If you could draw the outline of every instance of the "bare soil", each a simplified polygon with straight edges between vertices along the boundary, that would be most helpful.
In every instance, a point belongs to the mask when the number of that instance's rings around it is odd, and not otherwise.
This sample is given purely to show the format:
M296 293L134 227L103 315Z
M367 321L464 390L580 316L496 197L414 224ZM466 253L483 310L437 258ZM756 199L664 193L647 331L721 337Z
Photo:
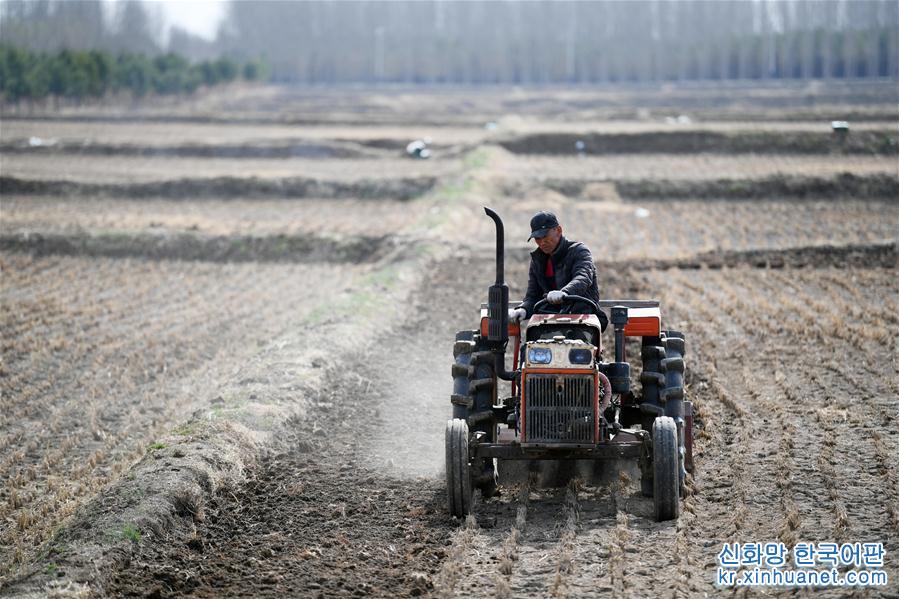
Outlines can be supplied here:
M666 117L684 115L719 121L785 122L806 121L829 122L835 119L855 121L896 121L895 86L891 80L805 82L757 81L677 85L667 83L567 88L526 87L434 88L398 86L384 89L232 86L196 95L187 101L177 98L155 98L129 106L79 106L56 111L51 107L23 107L17 112L3 117L89 122L238 123L249 124L383 126L482 126L485 122L511 116L563 122L583 122L617 120L653 120L664 123Z
M0 240L2 355L0 366L0 594L41 596L60 591L115 596L609 596L620 597L720 595L714 581L715 556L725 541L883 541L890 581L899 580L899 446L896 249L899 213L894 197L809 186L802 201L765 186L780 176L829 180L846 171L857 181L896 186L895 156L632 154L597 157L523 156L490 145L453 160L200 158L113 158L65 155L3 154L3 176L32 186L75 180L80 193L68 198L68 188L4 192ZM522 296L526 280L528 219L539 208L556 210L568 235L592 247L604 297L654 297L662 300L664 325L687 333L687 392L697 409L696 466L678 522L655 523L634 479L609 472L608 483L594 488L577 479L557 490L509 484L461 523L446 517L443 478L443 426L450 412L452 334L473 327L493 274L493 229L481 206L495 207L506 218L507 276L513 298ZM45 121L13 120L51 137L78 136L96 120L113 143L184 145L174 134L186 121L213 146L310 137L281 126L290 119L329 123L323 146L366 138L375 153L431 122L459 132L453 143L484 143L482 123L521 114L541 132L582 117L689 108L727 120L819 118L833 107L868 115L890 113L883 89L789 87L723 90L697 100L695 90L662 90L628 107L629 95L604 91L413 94L396 90L370 94L268 89L199 97L194 103L91 115L90 108ZM254 196L254 178L316 177L344 193ZM692 190L723 179L749 186L753 200L660 192L672 180ZM218 179L228 191L199 198L179 180ZM643 182L646 195L629 200L614 183ZM171 195L136 193L147 183L173 188ZM406 179L431 183L408 197ZM372 122L396 129L390 135L373 131ZM815 595L844 596L847 589L826 589ZM144 126L152 143L136 143ZM250 122L268 122L255 137ZM891 586L867 595L891 596Z
M428 191L435 185L436 179L432 177L382 179L347 181L334 181L297 177L272 178L213 176L209 177L171 179L154 181L110 182L97 183L62 179L26 179L14 177L0 177L0 191L6 194L81 197L126 197L134 199L153 198L183 199L192 198L228 200L234 198L289 198L294 199L311 197L339 199L352 198L406 200L414 198Z
M334 180L347 182L356 180L446 176L459 166L456 161L424 160L413 161L401 156L393 159L377 160L327 160L292 158L284 159L264 159L204 158L185 159L180 157L119 157L40 155L34 156L14 154L3 157L4 175L12 175L31 180L63 180L86 183L143 183L199 177L210 179L225 177L257 178L300 178Z
M384 232L401 230L412 220L420 219L428 209L424 204L385 199L375 202L357 198L341 199L303 198L302 202L280 199L236 199L225 202L214 200L196 200L188 202L162 198L148 198L138 202L127 199L84 197L75 203L64 197L39 197L10 195L3 198L3 233L65 233L69 234L118 231L124 233L192 233L217 236L303 236L320 237L324 234L338 238L362 236L376 236Z
M637 133L545 133L508 137L498 142L504 148L514 153L527 154L570 154L574 151L587 155L651 153L690 154L705 152L743 154L760 152L782 154L881 154L894 155L899 153L899 137L891 130L855 132L844 137L828 132L743 131L722 133L710 131L674 131Z
M24 233L0 236L0 250L27 252L39 257L53 255L151 258L158 260L200 260L208 262L270 262L349 263L364 264L381 260L402 242L395 238L367 236L358 236L348 239L337 239L310 234L302 235L250 236L240 235L220 236L200 235L192 233L157 233L125 234L118 232L101 234Z
M757 154L735 155L709 153L694 155L672 154L619 154L607 156L578 156L573 147L570 156L516 155L509 153L498 154L494 172L510 180L555 179L598 181L674 180L759 179L776 175L791 176L825 177L844 172L850 172L857 175L886 173L895 176L897 172L896 158L888 156L802 155Z
M2 255L3 288L2 317L3 336L2 389L0 472L6 485L0 490L0 517L3 521L1 558L4 568L26 556L84 501L122 474L127 467L142 456L159 435L187 419L196 410L210 406L216 382L282 330L309 319L318 301L342 294L364 275L365 266L336 269L328 265L268 265L86 257L41 257L4 251Z
M269 457L258 481L251 482L236 497L220 498L186 545L176 537L141 547L107 588L115 594L243 594L404 595L523 596L619 594L638 597L659 592L659 584L685 595L717 592L708 567L723 542L777 538L790 545L800 539L886 541L889 553L897 550L896 490L889 459L899 448L894 401L897 383L892 365L874 359L890 341L895 318L897 289L893 268L855 268L852 283L843 279L847 271L812 260L803 268L778 271L746 265L724 270L669 270L610 277L610 294L660 292L670 311L669 326L684 327L691 342L690 392L700 414L697 471L679 523L654 523L651 504L627 478L601 489L578 485L557 490L507 487L499 498L479 504L473 522L455 531L440 516L444 498L439 479L415 477L416 467L403 466L407 453L418 454L418 462L439 461L439 426L429 422L430 445L397 433L397 422L417 427L422 411L438 419L442 397L430 395L434 358L417 358L403 368L403 374L426 388L417 407L394 385L396 370L374 355L358 360L370 366L328 373L333 387L304 422L292 424L296 438L285 452ZM384 341L386 346L420 348L438 342L439 329L450 325L439 318L413 319ZM427 282L426 291L411 311L447 298L437 282L461 276L472 264L455 259L438 267ZM383 463L371 458L373 447L384 449L387 436L396 449L411 443L413 451L385 453ZM852 385L867 379L865 409L853 408ZM872 431L865 445L852 442L854 428ZM793 345L799 336L821 343L818 351ZM865 484L845 486L837 481L865 476ZM813 298L818 292L834 301L819 307ZM858 355L865 358L847 363L837 356ZM872 495L879 488L887 495L882 502ZM524 275L518 266L509 275ZM433 471L424 463L418 472Z

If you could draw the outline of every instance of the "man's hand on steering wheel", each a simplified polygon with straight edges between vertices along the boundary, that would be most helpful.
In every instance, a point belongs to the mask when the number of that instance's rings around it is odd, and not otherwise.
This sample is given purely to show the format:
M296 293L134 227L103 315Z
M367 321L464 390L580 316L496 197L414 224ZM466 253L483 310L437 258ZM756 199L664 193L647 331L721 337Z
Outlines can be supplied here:
M574 306L579 303L583 303L591 309L588 313L597 313L598 307L596 303L591 299L576 295L570 295L561 291L550 291L546 297L538 301L534 306L533 313L551 313L555 314L562 313L569 313ZM561 298L557 302L564 305L554 306L551 310L547 311L547 305L552 301L551 294L561 294Z
M546 299L549 303L554 304L561 304L567 295L567 293L563 291L558 290L554 290L547 293Z

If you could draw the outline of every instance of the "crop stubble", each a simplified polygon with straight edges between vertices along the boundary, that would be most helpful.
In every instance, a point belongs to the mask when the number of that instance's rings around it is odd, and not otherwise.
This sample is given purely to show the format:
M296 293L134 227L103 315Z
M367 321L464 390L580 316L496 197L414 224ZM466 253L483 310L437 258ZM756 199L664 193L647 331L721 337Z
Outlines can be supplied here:
M64 198L11 196L4 198L3 233L62 233L75 235L96 232L116 232L120 234L131 234L143 232L189 232L201 235L316 236L328 235L337 238L378 235L400 230L422 214L423 205L387 200L374 202L350 198L337 201L312 198L304 199L300 202L289 200L236 200L225 202L213 200L198 200L189 202L167 199L148 199L140 202L124 199L89 198L76 202Z
M211 179L229 177L274 179L296 177L344 181L414 177L445 176L458 169L458 160L412 162L401 156L390 159L368 160L325 160L296 158L274 159L144 157L39 155L35 156L10 154L3 157L3 174L33 180L62 180L92 184L103 183L113 184L158 182L189 178Z
M209 402L217 378L240 364L240 360L303 315L326 294L340 294L354 280L354 269L345 268L336 273L326 266L234 265L58 257L36 258L20 254L2 255L3 293L2 427L5 432L0 458L0 476L7 482L0 492L0 518L5 522L2 535L4 571L31 552L76 507L145 453L155 437Z
M472 225L482 238L459 256L436 266L412 309L409 324L389 334L384 353L334 367L334 388L322 390L313 410L245 488L214 498L192 539L140 544L129 569L109 574L107 591L281 594L299 590L335 593L536 596L625 596L713 594L715 555L724 541L885 540L889 557L899 553L895 338L898 291L894 268L840 268L813 261L807 268L760 269L747 262L731 268L647 269L642 260L687 257L707 251L894 242L899 214L893 201L623 202L599 188L594 203L541 189L522 197L481 197L451 207L450 222L472 220L478 202L492 202L506 215L507 231L525 231L530 214L551 199L572 237L589 242L599 261L604 295L660 297L669 325L688 335L688 391L697 408L696 469L678 523L654 523L649 502L626 479L598 489L576 482L564 489L508 488L500 498L476 505L475 516L454 533L444 520L437 450L447 407L448 361L442 348L452 330L470 327L488 279L491 231L485 222ZM303 321L303 301L314 287L323 294L353 286L355 267L215 264L68 257L3 254L3 428L9 432L0 443L0 470L7 481L2 498L4 564L23 557L79 504L140 456L155 435L209 402L198 392L288 323ZM424 214L422 204L311 201L295 211L284 202L182 203L87 200L78 208L59 199L5 198L3 231L192 230L217 234L306 234L351 211L358 218L331 228L338 235L358 236L383 208L396 229ZM518 157L495 152L486 164L488 183L539 172L563 179L602 175L657 178L754 177L785 171L812 174L890 172L896 168L882 157L680 157L643 155L580 159ZM521 294L526 264L522 244L512 240L508 272L513 297ZM406 175L409 163L387 160L360 167L384 176ZM13 164L38 177L48 176L58 163L45 157ZM184 168L230 168L254 162L186 161ZM315 173L343 178L348 174L335 162ZM399 369L389 357L401 349L413 355ZM153 177L173 161L155 161L145 171ZM125 177L139 159L116 161ZM266 173L298 163L261 164ZM893 581L898 574L894 560L887 567ZM410 430L397 436L397 421Z

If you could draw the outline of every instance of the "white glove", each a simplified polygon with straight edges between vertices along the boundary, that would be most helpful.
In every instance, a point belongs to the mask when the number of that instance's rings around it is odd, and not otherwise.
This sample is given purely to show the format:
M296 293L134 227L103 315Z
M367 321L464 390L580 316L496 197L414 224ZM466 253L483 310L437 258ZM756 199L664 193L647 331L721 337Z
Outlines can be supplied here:
M508 317L510 322L517 322L526 318L526 310L523 308L515 308L513 309L509 309L508 313Z
M554 304L560 304L567 295L564 291L555 290L549 292L546 298L549 303Z

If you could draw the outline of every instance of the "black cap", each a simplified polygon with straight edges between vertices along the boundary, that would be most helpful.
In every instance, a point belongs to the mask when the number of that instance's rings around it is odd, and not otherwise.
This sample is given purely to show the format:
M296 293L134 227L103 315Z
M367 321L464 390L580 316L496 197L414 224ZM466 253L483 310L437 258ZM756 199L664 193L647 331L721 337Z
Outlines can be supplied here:
M540 211L533 216L530 222L531 230L531 234L527 241L533 238L541 238L547 235L548 231L560 225L559 224L558 219L553 213L545 211Z

